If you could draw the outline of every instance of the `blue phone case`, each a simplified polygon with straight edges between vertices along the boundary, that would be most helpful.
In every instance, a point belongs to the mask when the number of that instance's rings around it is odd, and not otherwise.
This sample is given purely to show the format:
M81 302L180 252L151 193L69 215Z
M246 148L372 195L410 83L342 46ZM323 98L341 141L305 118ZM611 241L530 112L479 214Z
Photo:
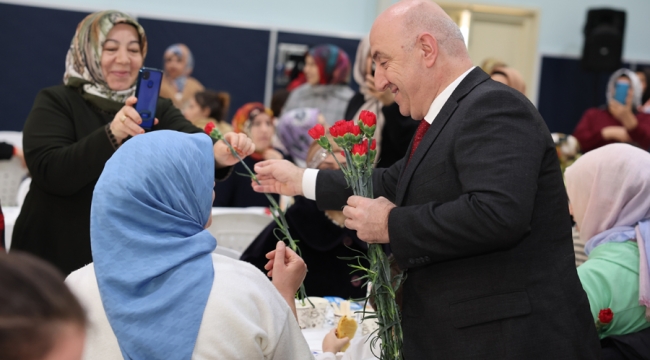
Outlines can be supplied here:
M156 113L156 108L160 90L162 78L163 74L161 70L144 67L140 69L137 82L136 92L137 102L135 105L135 109L140 115L142 120L141 127L146 130L150 130L153 126Z
M628 91L630 85L627 83L621 82L617 82L615 85L615 92L614 99L618 102L622 104L625 104L626 102Z

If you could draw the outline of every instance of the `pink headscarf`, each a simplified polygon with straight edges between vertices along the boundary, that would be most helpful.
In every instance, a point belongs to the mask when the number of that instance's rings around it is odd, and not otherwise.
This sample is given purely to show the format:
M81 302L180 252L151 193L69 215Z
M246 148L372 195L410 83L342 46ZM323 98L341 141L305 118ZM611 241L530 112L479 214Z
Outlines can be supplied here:
M650 245L650 153L628 144L619 143L605 146L589 152L582 156L572 165L565 170L565 177L568 196L573 209L574 218L579 228L581 241L586 244L585 249L587 253L600 244L608 242L620 242L632 239L637 241L640 254L640 304L650 308L650 275L648 263L648 252Z

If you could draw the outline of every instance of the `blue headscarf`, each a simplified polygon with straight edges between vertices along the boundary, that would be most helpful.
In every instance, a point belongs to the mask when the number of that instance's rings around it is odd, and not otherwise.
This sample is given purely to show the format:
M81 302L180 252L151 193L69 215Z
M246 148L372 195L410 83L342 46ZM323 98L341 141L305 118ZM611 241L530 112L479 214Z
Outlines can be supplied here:
M211 215L212 192L214 180L214 160L211 139L205 134L187 134L162 130L134 137L124 144L106 164L94 190L91 211L91 242L94 265L102 302L125 359L191 359L205 307L213 284L214 273L211 252L216 248L216 241L204 227Z

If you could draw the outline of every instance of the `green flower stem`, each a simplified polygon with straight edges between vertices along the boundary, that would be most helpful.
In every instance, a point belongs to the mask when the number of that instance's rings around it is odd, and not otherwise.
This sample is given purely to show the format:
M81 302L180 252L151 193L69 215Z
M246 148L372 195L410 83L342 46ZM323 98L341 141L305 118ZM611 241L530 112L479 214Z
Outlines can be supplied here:
M371 296L374 300L376 311L372 312L366 312L365 307L362 311L363 320L376 319L379 327L371 341L372 348L381 339L379 359L384 360L402 360L401 352L403 335L399 308L396 303L396 293L405 277L402 272L391 279L390 263L380 244L369 244L367 253L353 258L343 258L343 260L357 260L358 264L350 264L354 272L360 271L364 273L360 278L366 280L366 284L372 284L370 297L366 298L366 306ZM370 160L370 151L371 139L368 143L368 153L366 162L359 169L354 163L349 149L344 148L347 163L346 167L339 164L344 174L347 184L352 188L355 195L373 198L372 173L372 164ZM369 264L368 269L362 265L361 259L367 260ZM336 159L331 147L323 147Z
M299 247L297 245L297 241L293 239L288 231L289 227L284 214L277 203L274 198L267 193L265 195L269 201L274 211L271 211L271 215L278 226L284 238L278 240L287 240L291 249L299 255L301 254ZM223 136L217 129L214 129L210 136L222 141L227 145L232 155L242 164L249 174L248 176L259 185L262 185L255 175L255 174L247 165L233 147ZM304 307L305 299L313 306L314 306L307 297L306 291L303 282L300 287L296 296L301 302ZM216 132L216 136L211 135Z

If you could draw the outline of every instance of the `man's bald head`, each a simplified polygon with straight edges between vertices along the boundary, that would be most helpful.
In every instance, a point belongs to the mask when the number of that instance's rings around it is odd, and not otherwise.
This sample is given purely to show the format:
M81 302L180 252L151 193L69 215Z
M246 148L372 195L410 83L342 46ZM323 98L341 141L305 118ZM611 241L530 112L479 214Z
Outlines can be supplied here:
M404 43L403 43L405 50L412 50L416 43L418 36L423 33L429 33L435 37L440 48L453 57L469 57L466 49L463 36L459 28L440 6L430 1L417 0L409 1L405 0L399 2L388 9L378 17L375 26L382 26L387 23L398 24Z

